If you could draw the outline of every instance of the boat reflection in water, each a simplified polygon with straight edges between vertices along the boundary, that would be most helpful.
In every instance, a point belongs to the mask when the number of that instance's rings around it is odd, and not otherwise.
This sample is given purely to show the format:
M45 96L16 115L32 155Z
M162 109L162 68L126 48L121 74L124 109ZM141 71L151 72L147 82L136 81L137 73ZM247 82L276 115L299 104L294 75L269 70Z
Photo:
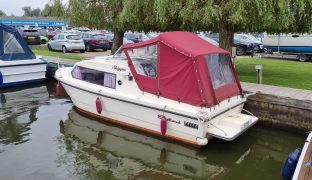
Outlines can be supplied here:
M157 178L164 173L171 177L195 178L204 179L215 177L223 173L227 170L222 166L225 164L234 164L244 152L248 150L248 146L241 145L239 149L240 153L234 151L230 153L218 153L217 149L209 147L211 151L215 156L211 157L205 153L201 153L205 149L198 149L185 146L158 139L124 129L95 121L80 115L74 108L69 114L69 119L64 122L60 121L60 130L64 135L64 142L67 149L70 149L70 152L75 154L76 158L83 157L90 160L84 162L91 163L95 167L102 170L111 170L114 178L123 179L127 177L133 177L137 178L144 175L145 170L154 171L153 173L147 173L149 177L156 174ZM223 164L219 159L227 159ZM86 145L83 149L80 143ZM81 142L77 144L77 138ZM61 159L63 164L65 159ZM211 163L207 163L208 158ZM212 152L216 149L216 153ZM80 162L84 160L76 160ZM77 167L82 168L78 164Z
M25 137L27 137L30 126L33 122L37 120L36 115L37 111L41 104L46 102L49 98L48 90L45 84L39 84L33 85L9 89L1 89L0 92L0 142L4 144L11 144L9 143L17 144L22 143L29 140Z

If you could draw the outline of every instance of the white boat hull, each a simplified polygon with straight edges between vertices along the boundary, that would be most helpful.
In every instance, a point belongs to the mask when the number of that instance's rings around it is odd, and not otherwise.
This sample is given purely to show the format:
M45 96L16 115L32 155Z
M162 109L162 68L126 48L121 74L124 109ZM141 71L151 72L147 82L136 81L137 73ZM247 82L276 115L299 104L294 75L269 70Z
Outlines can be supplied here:
M1 78L0 87L6 87L11 86L28 83L44 80L46 75L46 63L43 61L37 58L37 59L28 60L6 61L0 61L0 68Z
M189 127L185 127L183 122L185 121L201 126L197 119L185 116L173 114L168 112L164 112L156 109L132 102L127 102L123 100L110 97L99 94L92 93L63 83L63 87L71 98L74 105L81 111L91 116L122 125L145 131L157 135L162 136L160 130L160 120L159 115L165 115L167 119L171 119L173 121L168 121L167 127L166 138L172 139L181 140L187 143L197 145L197 138L206 138L206 134L198 130ZM102 100L103 110L100 115L98 114L95 103L98 97Z
M269 50L275 51L288 52L307 53L312 53L312 35L310 34L303 34L305 35L300 34L295 36L289 35L266 35L263 40L263 46Z

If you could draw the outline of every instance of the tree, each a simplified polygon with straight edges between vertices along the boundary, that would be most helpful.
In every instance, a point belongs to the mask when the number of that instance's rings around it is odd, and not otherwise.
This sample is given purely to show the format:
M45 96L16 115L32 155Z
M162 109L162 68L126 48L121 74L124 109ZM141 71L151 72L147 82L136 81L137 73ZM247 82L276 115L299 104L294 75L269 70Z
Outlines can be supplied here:
M40 16L41 12L41 10L39 8L33 9L31 7L27 6L25 7L23 7L22 10L24 11L24 15L22 16L32 17L36 17Z
M65 18L65 9L66 9L64 5L62 4L62 0L54 0L52 6L52 16L54 17Z
M23 7L22 9L24 12L23 16L28 16L28 17L32 16L31 7L29 6L25 6L27 7Z
M211 30L219 33L220 37L220 46L225 49L230 51L233 44L233 40L234 32L264 32L264 31L272 33L289 32L304 32L311 31L312 26L310 13L311 13L312 2L308 0L236 0L182 0L178 1L162 0L155 0L156 4L156 9L157 15L162 22L175 22L180 29L194 31L207 31ZM181 14L177 17L172 16L172 13L176 11L177 9ZM174 10L171 9L173 6Z
M92 28L97 28L99 29L104 28L108 28L114 32L113 46L111 52L112 54L123 44L124 28L122 22L120 19L120 14L123 9L124 0L69 0L66 17L69 21L70 24L77 26L86 26Z
M73 25L101 28L108 28L114 32L114 36L112 54L122 43L124 32L129 30L136 31L168 31L177 30L200 31L210 31L219 32L220 38L220 46L225 49L230 51L233 44L233 40L234 32L267 32L271 33L290 32L307 32L311 31L312 23L312 1L308 0L213 0L116 0L70 0L69 3L67 17ZM54 0L55 4L61 1L59 0Z
M47 4L45 4L44 8L41 12L41 16L44 17L51 17L52 15L52 8L53 10L52 4L51 6L48 2Z
M1 10L0 11L0 18L2 16L6 16L6 13Z
M39 17L41 14L41 10L38 8L34 9L32 11L32 16L37 17Z

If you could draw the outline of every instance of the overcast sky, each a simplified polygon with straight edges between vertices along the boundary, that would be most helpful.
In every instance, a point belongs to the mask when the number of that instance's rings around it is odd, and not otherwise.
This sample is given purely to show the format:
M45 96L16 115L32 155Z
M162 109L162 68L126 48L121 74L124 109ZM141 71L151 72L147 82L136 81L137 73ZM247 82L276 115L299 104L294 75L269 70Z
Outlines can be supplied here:
M49 0L0 0L0 9L6 13L6 15L10 15L13 14L16 16L21 16L23 15L23 11L22 8L26 6L30 6L33 10L35 8L39 8L42 10L45 4L51 1ZM67 2L69 0L63 0L63 2Z

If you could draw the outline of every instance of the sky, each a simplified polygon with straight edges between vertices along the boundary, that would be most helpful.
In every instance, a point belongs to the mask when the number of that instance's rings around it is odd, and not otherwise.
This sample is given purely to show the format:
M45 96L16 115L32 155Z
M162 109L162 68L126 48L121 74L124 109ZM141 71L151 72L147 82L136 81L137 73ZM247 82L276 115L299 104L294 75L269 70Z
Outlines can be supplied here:
M8 15L14 14L16 16L21 16L23 15L23 11L22 8L26 6L30 6L32 9L39 8L42 10L43 9L45 4L51 1L49 0L0 0L0 9ZM63 2L66 2L68 0L63 0Z

